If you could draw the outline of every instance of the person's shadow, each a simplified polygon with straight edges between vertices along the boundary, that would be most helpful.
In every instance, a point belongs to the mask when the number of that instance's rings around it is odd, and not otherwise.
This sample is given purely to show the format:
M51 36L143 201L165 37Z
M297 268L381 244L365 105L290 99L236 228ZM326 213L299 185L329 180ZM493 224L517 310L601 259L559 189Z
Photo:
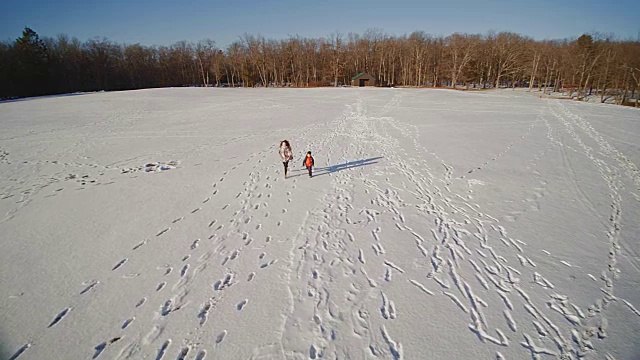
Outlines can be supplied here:
M358 160L322 167L314 167L313 172L313 177L330 174L344 170L370 165L378 163L380 159L384 158L381 156L371 158ZM300 173L289 176L292 177L302 176L307 174L306 168L301 170L293 170L297 172L300 171Z

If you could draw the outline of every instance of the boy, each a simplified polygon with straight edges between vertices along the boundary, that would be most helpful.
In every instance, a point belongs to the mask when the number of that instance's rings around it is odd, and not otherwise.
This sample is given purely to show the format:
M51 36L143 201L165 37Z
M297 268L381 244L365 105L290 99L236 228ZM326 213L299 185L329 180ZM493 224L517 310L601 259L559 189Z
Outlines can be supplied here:
M312 168L314 165L314 160L311 154L311 151L308 151L304 160L303 161L303 166L307 166L306 167L309 173L309 176L311 179L312 175Z

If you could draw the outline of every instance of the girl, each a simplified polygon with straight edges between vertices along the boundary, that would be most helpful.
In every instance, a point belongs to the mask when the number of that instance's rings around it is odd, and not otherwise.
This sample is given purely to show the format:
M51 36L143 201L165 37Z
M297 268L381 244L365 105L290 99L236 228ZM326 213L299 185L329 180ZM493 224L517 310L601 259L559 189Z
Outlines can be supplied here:
M280 142L279 153L282 160L284 167L284 176L286 180L286 178L288 170L288 165L289 161L293 159L292 150L288 140L284 140Z

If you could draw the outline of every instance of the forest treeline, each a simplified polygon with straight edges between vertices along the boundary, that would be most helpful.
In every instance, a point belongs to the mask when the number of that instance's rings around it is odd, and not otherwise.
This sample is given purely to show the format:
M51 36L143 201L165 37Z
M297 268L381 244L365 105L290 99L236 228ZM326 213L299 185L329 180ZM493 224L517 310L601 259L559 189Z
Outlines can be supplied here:
M62 34L54 38L40 36L29 28L25 28L21 37L15 40L0 43L0 98L18 97L86 91L115 90L177 86L286 86L307 87L349 85L351 77L361 72L367 72L376 78L380 86L418 86L484 88L526 86L533 90L548 91L571 89L573 96L579 99L596 96L601 101L627 102L634 98L637 107L637 93L640 87L640 42L619 40L598 34L585 34L576 39L538 41L515 33L455 34L446 37L417 32L401 36L391 36L379 30L369 30L362 34L333 34L325 38L292 37L277 40L246 34L224 49L218 48L213 40L202 40L196 43L181 41L169 46L151 46L118 44L102 37L83 42Z

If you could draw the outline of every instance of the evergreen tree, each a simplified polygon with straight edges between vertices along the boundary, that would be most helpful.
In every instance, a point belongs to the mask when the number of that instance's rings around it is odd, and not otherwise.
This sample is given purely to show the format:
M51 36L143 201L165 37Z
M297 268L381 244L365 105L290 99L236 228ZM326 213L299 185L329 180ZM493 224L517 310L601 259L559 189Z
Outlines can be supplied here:
M36 32L26 26L21 37L16 40L13 53L15 58L15 68L13 74L15 79L14 84L14 89L17 96L38 95L46 93L47 80L47 48Z

